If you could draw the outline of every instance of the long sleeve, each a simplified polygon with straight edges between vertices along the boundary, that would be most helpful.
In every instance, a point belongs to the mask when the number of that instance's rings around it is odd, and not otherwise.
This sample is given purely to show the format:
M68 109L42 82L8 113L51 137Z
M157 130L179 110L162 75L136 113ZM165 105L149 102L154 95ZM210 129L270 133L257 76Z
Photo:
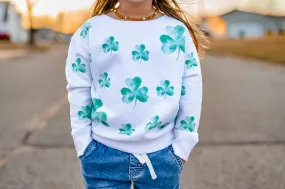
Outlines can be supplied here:
M70 115L72 132L71 132L74 142L77 153L77 156L81 156L92 139L91 136L91 117L92 101L91 96L92 76L90 70L90 56L87 45L88 41L86 34L82 35L83 32L78 31L73 35L70 45L66 65L66 75L67 83L68 98L70 105Z
M173 142L173 147L176 155L187 161L192 150L199 140L198 135L198 130L200 119L201 110L202 104L202 77L201 68L197 51L191 37L189 33L186 37L185 60L185 66L183 79L181 96L180 101L180 106L178 114L176 120L176 125L174 129L175 139Z

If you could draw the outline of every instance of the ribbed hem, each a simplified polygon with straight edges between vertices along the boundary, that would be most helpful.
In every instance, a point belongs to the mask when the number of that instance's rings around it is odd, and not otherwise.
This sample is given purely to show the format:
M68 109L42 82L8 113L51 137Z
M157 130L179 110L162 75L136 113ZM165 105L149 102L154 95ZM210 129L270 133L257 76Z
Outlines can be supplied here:
M89 127L84 128L84 130L80 130L79 132L73 133L72 134L75 147L75 148L77 152L77 157L78 157L84 154L85 150L92 140L91 133L91 126Z
M198 135L197 133L193 133L190 135L186 135L186 134L182 137L183 136L175 136L177 137L173 142L172 144L175 154L184 160L187 161L194 147L195 147L199 140ZM185 132L184 130L183 132ZM177 135L177 133L175 134Z
M172 144L172 142L174 138L174 134L171 132L164 135L158 138L153 139L149 140L137 141L120 141L106 138L99 136L92 132L92 138L97 141L107 146L124 152L136 154L152 153L163 149Z

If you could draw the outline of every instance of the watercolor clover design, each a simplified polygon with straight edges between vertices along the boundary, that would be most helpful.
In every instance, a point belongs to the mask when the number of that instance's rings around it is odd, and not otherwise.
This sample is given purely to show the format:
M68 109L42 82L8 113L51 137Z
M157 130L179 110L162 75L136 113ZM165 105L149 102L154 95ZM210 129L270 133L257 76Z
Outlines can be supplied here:
M130 78L126 79L126 86L129 88L122 88L121 91L122 96L123 94L122 101L123 103L128 104L134 101L135 101L134 108L136 107L137 101L143 102L144 103L148 101L148 97L147 92L148 94L148 88L146 87L140 87L142 83L142 81L140 77L136 77L132 79Z
M163 44L161 48L162 52L166 54L171 54L178 50L178 54L177 61L180 55L180 51L184 52L185 54L185 36L183 36L185 32L185 28L183 26L177 25L176 27L168 26L167 25L166 30L168 35L164 34L165 35L161 35L160 40L162 43Z
M81 65L81 58L76 58L75 63L72 64L72 68L73 72L77 73L82 72L80 73L85 73L86 71L85 64L82 63Z
M111 56L113 51L118 51L119 49L119 42L114 40L116 39L112 36L109 36L111 37L105 39L105 43L102 46L104 53L106 54L110 52L111 52Z
M194 123L195 118L194 117L194 116L189 117L187 116L184 121L183 119L180 123L180 128L181 130L185 130L190 132L194 132L194 131L196 124L197 123Z
M92 55L93 54L89 53L88 58L88 62L91 63L92 63Z
M192 52L191 54L187 55L187 60L185 62L187 69L191 69L193 67L197 67L198 66L198 62L197 61L195 57L194 59L194 53Z
M123 134L126 135L131 136L132 134L135 130L134 127L133 129L131 124L123 124L121 128L118 130L120 131L119 134Z
M183 86L182 85L181 96L185 96L186 94L186 88L187 87Z
M161 81L161 86L160 86L156 88L157 92L157 95L161 97L165 97L166 98L168 96L173 96L174 94L174 87L172 86L170 86L170 81L168 80L164 80L166 81Z
M91 27L91 23L87 22L85 22L81 29L81 31L80 35L82 38L86 38L89 32L89 30L92 26Z
M170 124L171 123L166 123L164 124L160 121L158 120L160 119L158 115L156 116L152 118L151 117L151 122L147 123L146 128L145 126L145 130L149 131L150 130L154 129L155 128L162 129Z
M137 49L134 51L132 51L132 55L133 55L132 59L135 61L139 61L139 59L141 64L142 60L147 61L149 60L149 51L147 51L145 45L143 44L140 45L137 45L135 48Z
M91 120L91 108L88 104L87 106L83 106L81 107L81 111L78 111L78 116L79 120L83 120L87 119Z
M108 74L106 71L104 74L100 74L100 78L98 82L100 85L101 90L103 87L103 89L108 88L110 87L110 83L111 79L109 77L108 79Z
M105 126L109 127L109 124L107 122L107 114L105 112L101 112L97 111L99 108L103 107L103 103L101 99L97 99L96 98L92 99L93 104L91 114L91 119L97 123L97 126L100 122L101 123Z

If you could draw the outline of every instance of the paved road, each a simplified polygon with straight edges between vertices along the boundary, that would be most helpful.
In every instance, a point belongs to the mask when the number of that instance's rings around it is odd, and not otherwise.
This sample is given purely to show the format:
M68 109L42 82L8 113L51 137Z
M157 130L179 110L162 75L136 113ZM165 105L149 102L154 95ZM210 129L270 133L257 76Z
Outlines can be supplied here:
M252 61L240 60L227 57L207 57L203 62L202 66L204 79L204 95L203 110L200 129L201 142L194 150L189 161L185 166L183 177L182 189L285 189L285 89L284 85L285 77L285 66L280 66ZM66 100L64 70L66 51L66 47L57 47L52 51L27 57L10 60L0 61L0 182L0 189L76 189L83 188L78 162L70 135L68 112L68 105Z

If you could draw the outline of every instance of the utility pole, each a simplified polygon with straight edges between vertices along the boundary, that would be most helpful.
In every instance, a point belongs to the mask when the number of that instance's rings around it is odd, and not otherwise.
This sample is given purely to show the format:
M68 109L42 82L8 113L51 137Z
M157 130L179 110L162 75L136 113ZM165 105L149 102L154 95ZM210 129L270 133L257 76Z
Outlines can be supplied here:
M33 46L35 45L35 29L33 27L33 11L35 4L39 1L37 0L33 0L35 1L30 0L26 0L27 12L30 24L29 31L29 44Z

